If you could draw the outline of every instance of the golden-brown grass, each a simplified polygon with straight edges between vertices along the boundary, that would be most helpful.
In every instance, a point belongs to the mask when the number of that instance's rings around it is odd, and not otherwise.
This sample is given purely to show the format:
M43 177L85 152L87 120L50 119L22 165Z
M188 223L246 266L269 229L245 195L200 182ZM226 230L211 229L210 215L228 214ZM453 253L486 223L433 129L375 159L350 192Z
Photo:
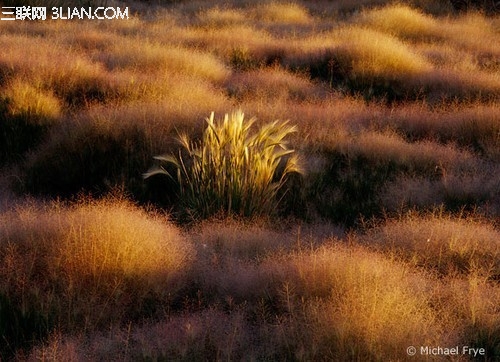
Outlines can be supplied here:
M434 177L414 177L403 175L386 184L380 194L380 202L387 211L394 212L414 208L423 209L435 207L441 205L447 205L454 210L465 208L470 209L476 206L484 215L492 216L498 213L500 202L499 193L500 185L495 175L498 173L498 166L484 165L476 170L472 169L467 173L462 175L453 171L449 172L439 166L435 168Z
M76 105L80 106L88 102L104 100L113 95L110 80L102 65L94 63L86 56L75 52L54 43L32 37L13 35L8 36L2 35L0 39L0 43L5 50L0 56L0 70L7 78L14 77L21 77L50 90L59 97L64 100L71 106Z
M170 3L163 9L136 5L142 12L125 22L0 22L0 88L4 97L12 100L0 115L54 120L38 148L19 149L16 168L2 169L0 180L20 178L30 191L73 197L82 188L102 194L117 184L138 199L162 202L175 192L173 184L166 182L151 195L140 177L150 164L152 154L177 151L176 130L198 137L207 113L222 114L239 107L262 122L286 118L301 131L290 138L291 146L304 156L306 173L300 183L309 218L322 225L299 228L293 221L273 229L260 222L206 221L181 234L165 217L120 200L84 201L75 204L17 205L10 191L1 190L0 243L0 301L11 323L0 323L0 332L10 337L11 347L0 345L2 354L35 343L30 359L99 360L139 360L143 359L218 360L405 360L407 345L467 345L487 348L488 359L497 358L499 346L498 227L493 224L500 212L499 166L500 144L498 18L478 13L452 14L449 2L418 0L395 4L383 0L266 2L189 1ZM380 221L362 232L353 228L348 236L336 231L341 240L326 239L332 231L318 232L327 223L359 221L359 215L378 216L417 207L425 211ZM425 210L438 205L450 210L475 209L484 219L426 214ZM24 323L54 331L46 339ZM372 204L378 207L364 213Z
M472 275L477 274L485 278L497 278L500 274L500 235L498 231L487 223L463 219L457 219L444 215L430 215L418 217L411 214L399 221L393 221L370 231L365 239L367 243L411 262L418 266L431 270L435 270L441 274L452 275L456 273L463 273Z
M98 33L90 24L73 25L78 28L76 37L69 38L66 33L71 25L49 22L28 27L22 24L24 31L16 31L12 24L5 27L12 33L2 39L4 47L12 50L3 54L4 72L25 73L28 78L35 72L40 82L71 104L75 102L85 103L120 98L126 100L158 96L165 99L170 94L160 85L176 82L176 77L193 77L217 83L227 78L229 72L227 66L243 61L255 68L275 61L284 65L307 67L326 51L334 51L337 62L345 62L340 77L361 78L360 87L378 86L383 83L379 77L406 83L393 85L415 93L430 86L432 96L439 97L448 90L457 88L453 95L479 94L483 88L490 94L498 93L498 79L490 72L494 68L496 31L493 22L478 15L449 20L433 18L405 5L393 5L365 11L362 16L354 17L354 24L343 23L326 26L328 18L309 14L306 7L297 3L273 3L244 7L208 7L189 22L178 13L160 13L152 22L136 18L130 21L105 24ZM409 44L401 39L416 33L422 34L422 28L440 35L444 42L433 45L435 53L451 47L451 52L439 71L433 70L426 55L428 45L419 38L410 38L418 44ZM283 34L272 27L277 22L303 23L313 18L327 28L338 30L305 34ZM57 39L44 47L34 46L32 36L40 34ZM259 28L253 25L277 12L281 18ZM463 53L453 54L465 46L467 52L473 51L474 56L463 57ZM223 27L201 26L207 22L223 22ZM24 56L21 49L36 49L35 53ZM456 62L460 63L460 72L456 72L453 67ZM463 27L475 29L467 32L459 31ZM139 95L130 88L142 89ZM422 76L421 80L415 79L416 75ZM36 58L37 64L29 63ZM448 26L454 29L444 31ZM45 59L52 59L47 65ZM486 73L479 70L488 68ZM476 62L482 65L477 69Z
M362 13L359 20L362 24L366 24L372 28L391 34L401 38L420 39L425 39L431 37L435 37L439 34L438 21L430 16L425 14L418 10L402 4L396 4L392 6L386 6L371 10L367 10Z
M490 55L498 57L500 46L496 40L499 34L498 19L491 17L486 17L478 13L471 13L455 19L442 22L441 30L447 42L452 44L459 49L464 48L477 54L482 55Z
M55 335L48 345L35 348L33 356L68 353L78 356L90 355L100 359L110 355L133 358L191 358L251 356L257 359L267 358L332 359L342 358L371 360L405 358L408 345L426 345L459 343L461 337L469 338L459 333L466 330L469 314L457 319L443 319L440 314L444 301L458 303L448 292L448 287L440 285L438 290L433 288L434 279L414 271L400 262L392 261L358 246L349 247L336 243L314 250L302 250L287 256L275 257L258 265L249 265L230 258L230 264L212 263L204 264L203 277L208 280L202 283L198 292L198 308L216 297L215 303L223 303L227 312L211 307L185 315L176 316L168 320L115 331L108 336L94 335L88 338ZM480 284L478 291L491 293ZM438 304L439 308L432 307L431 301Z
M215 53L229 61L235 50L245 50L250 51L250 55L258 60L263 58L262 54L269 50L274 42L270 34L263 30L260 30L250 25L244 24L236 24L235 26L214 29L200 28L192 28L182 29L179 36L184 42L198 46L205 50Z
M274 24L301 25L310 23L312 19L305 8L296 3L292 2L285 3L283 2L273 2L275 1L257 6L254 10L255 12L255 19L259 21L265 21Z
M496 359L499 354L500 338L500 317L498 313L498 303L496 302L500 297L500 286L496 283L492 283L483 275L473 272L467 278L451 278L445 280L446 286L438 287L432 294L432 301L437 307L438 312L443 320L460 335L466 343L473 343L484 346L487 356L492 356Z
M376 162L390 162L407 167L411 170L432 172L437 166L446 170L447 172L471 169L477 162L472 154L466 151L460 150L450 145L446 146L431 142L426 141L411 143L406 141L398 135L391 132L382 133L374 132L365 132L347 139L345 144L339 144L339 148L348 154L357 155L362 155L367 158Z
M288 335L289 331L285 331L285 335L291 339L291 343L299 343L304 338L303 352L305 359L314 359L315 355L330 358L341 355L343 358L372 360L384 356L390 359L405 358L407 346L424 343L437 344L448 342L428 303L425 293L426 282L422 276L413 276L405 266L383 258L378 255L353 246L334 245L333 247L325 247L311 253L304 253L290 260L297 272L297 281L292 279L287 285L291 292L285 294L292 315L304 314L291 322L297 324L291 328L292 336ZM312 330L311 342L301 329L303 325L310 325Z
M285 99L298 100L311 99L318 98L323 92L321 88L313 83L303 75L293 74L277 67L275 68L253 70L241 73L236 73L226 80L228 92L237 99L245 99L250 100L255 98L267 101L274 100L287 100Z
M477 13L466 14L456 18L438 18L428 15L417 9L401 4L393 4L374 9L365 10L359 17L358 22L372 28L397 37L430 45L434 44L444 47L449 46L458 50L466 50L480 53L494 54L498 53L498 45L495 41L498 34L494 18L488 18Z
M227 257L249 261L261 260L268 254L282 250L286 250L293 246L296 241L292 238L286 237L275 231L269 230L255 222L245 225L244 223L233 220L224 219L223 221L212 220L203 222L191 231L191 236L198 247L205 252L209 252L220 257Z
M498 32L495 28L494 20L477 14L469 14L453 19L435 19L405 5L393 5L373 10L365 11L360 18L361 23L388 34L415 42L417 52L435 63L435 69L428 68L426 74L422 74L415 86L430 87L431 93L444 94L448 92L448 97L478 96L482 94L486 96L496 96L500 93L498 73L498 64L493 60L499 56L497 42Z
M374 123L375 127L380 129L391 128L404 135L408 139L412 141L430 139L442 143L454 142L458 146L477 152L494 160L498 159L500 148L500 109L493 103L477 103L449 106L442 105L433 110L424 104L407 104L392 108L389 113L382 109L384 116L377 117Z
M139 43L135 41L122 41L120 42L114 42L112 47L108 47L105 51L98 59L104 63L109 69L124 68L130 68L135 71L146 72L153 74L163 75L165 73L185 75L188 74L197 78L206 79L216 82L224 79L228 74L228 70L219 60L207 53L198 52L191 49L187 49L176 46L170 46L145 42Z
M417 75L432 69L425 58L412 50L410 46L390 35L369 29L358 27L351 27L339 31L336 35L342 39L340 54L349 57L354 71L361 76L382 76L391 79L392 77Z
M198 23L205 26L212 27L217 27L234 26L240 24L246 23L248 19L244 11L238 9L213 7L198 13Z
M168 297L169 293L175 293L180 284L177 278L189 264L193 256L190 246L175 227L165 222L161 215L148 214L128 202L110 199L99 202L84 201L69 207L56 203L46 206L27 205L18 207L1 215L0 241L1 275L0 293L13 303L15 310L23 316L34 313L46 319L49 327L56 326L65 331L90 330L113 323L118 323L138 317L147 305L148 300L161 300ZM15 313L13 317L14 328L22 328L24 322L17 320Z
M157 359L239 358L329 360L355 360L406 359L407 346L475 345L485 347L490 357L496 353L499 314L495 304L500 290L477 265L463 273L452 273L454 258L448 251L448 245L466 250L470 257L479 259L479 245L472 238L475 234L488 248L481 256L499 259L490 246L498 241L498 233L487 224L449 218L444 224L436 216L429 225L413 215L408 215L407 219L391 220L365 235L351 234L349 242L313 237L313 243L305 242L299 234L273 231L261 226L233 223L225 226L217 223L212 231L208 223L190 234L198 245L195 266L190 272L197 289L185 302L185 311L162 320L111 328L109 333L100 332L84 335L52 334L46 344L36 346L31 353L31 359L67 356L73 360L85 358L114 360L152 358ZM249 247L261 245L267 241L271 245L281 244L285 248L271 250L262 258L254 259ZM431 232L440 243L424 241L428 252L409 246L422 233ZM438 260L441 251L442 262L448 261L445 274L438 274L431 260ZM394 243L403 247L397 251L388 245L387 235L392 235ZM424 263L415 261L424 255L428 257ZM420 230L419 235L412 234L413 226ZM406 229L410 234L397 233Z
M62 109L61 102L50 90L46 91L37 87L29 82L15 79L5 90L3 96L7 101L9 114L15 117L20 117L33 118L38 121L42 122L46 121L50 122L60 117Z

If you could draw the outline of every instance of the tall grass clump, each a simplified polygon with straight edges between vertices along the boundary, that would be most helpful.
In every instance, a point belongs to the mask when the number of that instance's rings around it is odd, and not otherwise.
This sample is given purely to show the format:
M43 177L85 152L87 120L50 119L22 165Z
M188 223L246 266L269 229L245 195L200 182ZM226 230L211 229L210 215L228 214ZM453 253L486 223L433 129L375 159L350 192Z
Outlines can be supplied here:
M251 131L256 119L245 121L243 111L237 111L227 115L219 122L214 121L214 112L207 120L207 126L200 141L192 140L185 134L178 137L185 154L180 151L178 156L166 155L157 156L154 158L175 168L180 189L180 198L188 213L195 217L207 217L219 213L246 216L254 216L272 213L277 210L279 200L278 196L292 173L300 173L300 169L298 159L293 150L287 147L286 139L291 133L296 132L296 127L284 122L275 121L264 125L255 132ZM158 165L144 174L145 178L158 174L172 175L167 168Z

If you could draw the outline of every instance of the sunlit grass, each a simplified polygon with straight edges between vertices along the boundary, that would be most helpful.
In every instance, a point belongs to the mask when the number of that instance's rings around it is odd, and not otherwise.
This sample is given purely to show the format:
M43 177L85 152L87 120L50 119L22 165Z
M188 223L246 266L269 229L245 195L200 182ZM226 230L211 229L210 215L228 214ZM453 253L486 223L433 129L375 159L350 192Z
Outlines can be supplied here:
M292 319L292 323L298 323L290 329L294 334L286 336L292 339L298 338L291 343L300 343L301 336L307 338L307 334L301 332L302 325L311 325L313 333L311 348L304 348L305 357L313 358L315 351L320 356L333 356L340 354L351 359L375 359L379 356L392 356L389 358L405 358L405 346L421 343L444 343L446 336L441 334L439 323L435 320L432 309L428 305L426 294L422 292L425 287L425 281L421 276L409 277L406 267L355 247L336 246L320 249L311 253L305 253L291 260L297 271L298 280L287 283L289 290L287 297L289 301L292 315L296 315L296 320ZM301 300L305 295L310 301L301 306Z
M219 27L234 26L240 24L245 23L248 19L244 11L237 9L228 9L216 7L213 7L199 13L198 16L200 24L211 27Z
M61 116L62 107L59 99L50 91L45 91L30 82L16 79L8 86L3 95L3 100L7 102L8 114L14 117L20 117L31 118L35 122L50 122Z
M209 54L195 51L191 49L184 49L180 47L163 45L151 43L139 43L135 41L133 42L116 42L112 48L108 48L98 59L111 69L120 68L126 68L131 69L135 72L139 71L144 72L161 75L165 73L184 75L188 74L197 78L206 79L213 81L219 81L224 79L228 73L228 69L219 61L214 57Z
M396 38L386 34L363 28L357 28L354 27L339 31L339 35L344 42L339 53L350 58L354 73L363 76L384 76L390 79L393 77L417 75L431 69L427 61L420 55L412 50L410 46L402 42Z
M109 199L101 202L84 201L70 207L55 204L45 209L34 206L20 207L12 212L3 213L2 217L5 222L2 231L3 247L22 248L31 246L50 249L55 247L55 260L46 267L58 267L67 262L68 274L76 281L80 275L90 275L96 278L100 273L116 272L126 275L154 275L155 271L164 268L174 273L183 267L188 247L183 245L182 239L174 227L165 225L158 215L149 216L144 212L125 201ZM51 245L55 236L66 240L62 245ZM142 240L142 234L148 232L148 237ZM165 252L170 245L175 247ZM47 225L39 229L38 225ZM48 221L53 216L54 220ZM31 238L36 235L36 240Z
M185 205L187 211L197 217L204 218L221 212L226 215L259 216L276 212L278 201L278 193L285 185L289 174L300 171L298 159L293 150L288 148L286 139L288 135L296 131L296 127L277 121L262 126L257 131L251 132L255 119L245 120L243 111L238 111L226 115L222 121L215 121L214 112L207 120L207 126L200 141L192 140L185 134L179 135L179 141L183 149L178 156L166 155L156 156L155 159L164 162L165 166L154 167L144 175L145 179L161 173L176 178L180 186L180 199ZM174 175L165 169L169 164L176 169Z
M411 262L430 270L434 269L439 273L452 275L456 273L477 274L487 279L491 277L496 278L500 275L500 234L495 228L485 223L464 219L455 219L445 215L429 215L420 217L411 215L399 221L393 221L371 231L366 237L366 242L383 250L388 251Z
M296 3L290 2L272 2L255 7L255 20L263 20L275 24L282 24L297 25L310 23L312 19L305 8Z
M413 0L398 4L383 0L329 1L184 1L136 2L129 21L88 21L0 22L0 358L26 360L406 360L407 345L484 346L491 361L500 354L499 274L500 156L500 51L498 17L486 12L455 13L448 1ZM175 162L166 167L172 178L141 178L156 154L169 153ZM172 218L120 198L97 199L117 189L142 205L154 204L172 212ZM206 115L223 114L231 109L243 109L258 120L249 122L239 112L219 121ZM296 168L294 156L300 153L302 176L285 173ZM206 214L205 220L189 223L196 212ZM266 123L279 118L290 123ZM27 203L24 192L35 196ZM49 201L60 198L80 201Z
M8 36L2 35L0 39L0 43L5 50L0 56L0 71L8 78L15 76L27 79L53 91L53 93L66 102L68 106L79 106L96 101L103 101L112 95L110 80L106 72L101 65L93 62L84 55L69 51L62 46L44 41L43 45L35 38L20 36Z
M360 17L360 22L366 24L371 27L387 33L395 35L402 38L417 39L435 38L440 36L439 22L430 16L425 14L418 10L402 4L397 4L393 6L387 6L363 12Z
M84 201L69 207L57 203L47 206L20 206L1 215L2 225L0 229L1 285L1 295L11 301L20 315L13 315L13 328L21 328L24 322L21 318L35 312L46 319L47 328L56 325L66 331L94 328L130 318L141 309L148 298L162 298L161 284L175 292L175 276L186 267L190 257L190 248L174 226L166 224L158 215L149 215L128 202L110 199L102 202ZM149 294L155 290L160 294Z

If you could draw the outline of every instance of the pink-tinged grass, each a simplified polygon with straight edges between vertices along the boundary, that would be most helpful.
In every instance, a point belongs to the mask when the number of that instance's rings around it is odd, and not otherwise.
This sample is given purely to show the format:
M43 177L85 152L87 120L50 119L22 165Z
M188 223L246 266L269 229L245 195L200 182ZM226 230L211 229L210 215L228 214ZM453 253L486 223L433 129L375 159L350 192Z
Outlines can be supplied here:
M379 250L393 254L397 258L402 258L409 261L417 266L446 275L464 274L469 275L478 275L487 279L491 278L498 279L500 272L500 234L492 225L485 222L475 221L471 218L467 219L459 219L437 213L420 216L411 213L399 220L391 221L370 231L364 239L367 244L375 247Z

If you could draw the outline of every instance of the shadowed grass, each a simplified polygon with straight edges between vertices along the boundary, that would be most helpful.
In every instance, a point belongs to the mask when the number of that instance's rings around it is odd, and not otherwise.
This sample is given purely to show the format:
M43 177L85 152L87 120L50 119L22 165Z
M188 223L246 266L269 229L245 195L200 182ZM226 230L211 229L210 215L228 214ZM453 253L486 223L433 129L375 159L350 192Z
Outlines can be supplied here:
M244 99L248 100L252 99L261 99L268 102L274 99L277 101L282 100L302 100L318 98L325 93L320 86L311 82L305 75L295 74L288 72L277 67L269 69L267 68L236 73L227 79L226 82L229 95L237 99Z
M61 115L61 103L57 97L55 97L51 91L47 91L38 86L32 85L28 82L16 79L8 84L0 99L0 166L7 162L12 162L23 158L25 152L31 149L40 143L51 126L57 122Z

